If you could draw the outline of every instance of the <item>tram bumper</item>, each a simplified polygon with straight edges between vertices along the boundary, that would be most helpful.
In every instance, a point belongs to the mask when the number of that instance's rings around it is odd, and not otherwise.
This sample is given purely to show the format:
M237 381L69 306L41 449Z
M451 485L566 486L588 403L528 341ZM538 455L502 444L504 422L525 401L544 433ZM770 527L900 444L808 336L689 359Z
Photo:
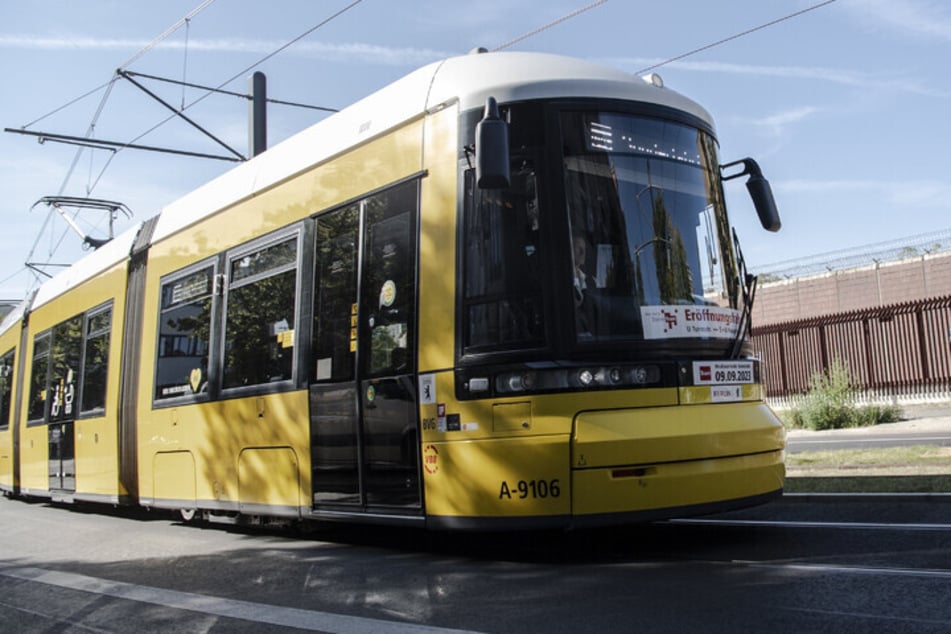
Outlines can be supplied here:
M760 402L581 412L575 417L572 439L572 512L574 525L613 523L619 520L644 520L709 513L761 503L781 494L785 472L783 462L785 435L782 425L766 405Z

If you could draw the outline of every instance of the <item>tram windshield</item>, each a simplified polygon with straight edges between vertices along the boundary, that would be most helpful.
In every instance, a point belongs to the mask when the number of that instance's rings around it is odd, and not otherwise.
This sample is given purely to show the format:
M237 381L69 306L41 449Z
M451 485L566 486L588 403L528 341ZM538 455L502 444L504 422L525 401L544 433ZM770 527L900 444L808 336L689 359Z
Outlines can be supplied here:
M667 120L607 112L571 111L562 113L564 187L570 230L565 252L571 254L573 279L569 281L574 302L575 331L578 343L606 343L624 340L679 340L686 339L733 340L741 322L735 296L735 264L729 242L728 224L721 192L715 142L711 136L695 128Z

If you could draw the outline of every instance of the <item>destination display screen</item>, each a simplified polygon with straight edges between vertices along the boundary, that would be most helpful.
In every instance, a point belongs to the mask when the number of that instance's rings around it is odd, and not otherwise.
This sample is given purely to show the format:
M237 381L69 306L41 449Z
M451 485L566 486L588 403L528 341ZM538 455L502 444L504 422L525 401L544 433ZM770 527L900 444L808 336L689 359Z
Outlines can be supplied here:
M679 124L651 119L601 113L596 118L585 121L585 143L587 151L644 155L678 161L694 165L700 165L696 131Z

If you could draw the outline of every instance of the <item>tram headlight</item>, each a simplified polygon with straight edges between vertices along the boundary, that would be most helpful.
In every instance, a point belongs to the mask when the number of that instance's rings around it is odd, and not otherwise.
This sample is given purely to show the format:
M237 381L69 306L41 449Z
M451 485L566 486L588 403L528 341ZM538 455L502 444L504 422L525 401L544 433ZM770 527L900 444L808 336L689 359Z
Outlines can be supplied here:
M661 379L661 372L659 367L655 365L643 365L630 368L628 380L629 384L636 385L647 385L659 383Z
M496 386L498 391L502 393L507 393L524 392L532 390L536 387L536 376L534 372L512 372L510 373L504 373L498 376L496 380Z
M510 394L532 392L548 392L605 388L639 387L659 383L661 378L660 367L653 365L639 365L637 366L615 366L572 368L557 368L533 370L521 370L499 373L495 378L496 392L500 394Z
M533 390L536 386L536 374L533 372L526 372L521 375L521 385L524 390Z
M595 375L588 369L584 369L579 371L577 375L577 379L579 384L584 387L589 387L593 383L595 379Z
M631 381L635 384L643 384L647 383L648 377L648 373L647 368L643 367L636 367L631 369Z

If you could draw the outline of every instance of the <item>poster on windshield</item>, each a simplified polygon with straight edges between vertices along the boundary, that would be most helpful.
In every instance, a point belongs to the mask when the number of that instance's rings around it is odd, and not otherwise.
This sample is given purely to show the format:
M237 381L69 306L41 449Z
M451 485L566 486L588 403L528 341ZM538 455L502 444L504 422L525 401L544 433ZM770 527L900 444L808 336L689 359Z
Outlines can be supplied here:
M739 329L741 314L738 310L713 306L686 306L663 305L659 306L641 306L644 339L704 338L725 339L735 338Z

